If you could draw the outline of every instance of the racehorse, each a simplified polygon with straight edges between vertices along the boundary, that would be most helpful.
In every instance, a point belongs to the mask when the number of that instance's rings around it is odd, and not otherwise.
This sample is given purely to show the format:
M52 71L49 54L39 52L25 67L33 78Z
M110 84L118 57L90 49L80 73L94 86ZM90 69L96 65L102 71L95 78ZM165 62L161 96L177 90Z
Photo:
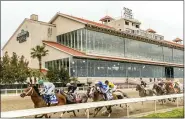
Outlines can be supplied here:
M172 82L166 82L165 85L166 85L165 88L167 92L166 94L169 95L167 94L171 94L180 93L180 89L174 88ZM177 98L173 98L172 102L175 102ZM171 99L169 99L167 100L171 101Z
M166 94L166 90L164 89L160 86L156 84L154 84L152 90L155 90L157 92L155 93L154 91L155 95L165 95ZM165 99L163 99L159 101L162 101L162 105L164 101L165 104L166 100Z
M87 94L89 98L92 98L94 102L99 101L106 101L104 97L103 93L98 90L97 87L93 86L94 87L89 87L87 90ZM124 97L128 98L130 97L126 96L128 95L120 91L117 91L117 95L116 93L113 93L113 100L119 99L123 99ZM104 110L108 112L108 116L109 118L112 111L112 108L111 107L113 106L106 106L106 109L108 110ZM98 113L103 107L97 107L99 108L95 108L95 112L93 117L95 117Z
M156 93L152 90L150 89L145 90L147 89L144 89L144 87L138 84L136 87L136 91L139 91L139 96L141 97L152 96L154 96L152 95Z
M48 107L48 106L42 95L40 95L39 89L35 86L29 86L29 87L25 89L23 93L20 94L20 97L24 98L26 96L30 96L32 101L34 104L34 108ZM66 103L66 99L63 95L56 93L58 94L55 94L58 101L59 102L55 104L51 104L50 106L54 106L65 105ZM41 117L45 116L45 118L49 118L51 117L46 114L44 114L39 117L36 115L35 114L35 118L43 118Z
M82 103L86 103L88 101L88 97L86 93L80 93L76 94L76 100L72 100L70 95L66 93L65 93L63 89L59 89L58 91L57 89L57 92L63 95L64 96L65 96L67 103L68 104ZM73 111L74 115L75 117L76 115ZM63 114L65 113L64 111ZM79 110L78 111L79 113ZM86 116L86 113L85 114ZM62 118L62 115L61 116Z

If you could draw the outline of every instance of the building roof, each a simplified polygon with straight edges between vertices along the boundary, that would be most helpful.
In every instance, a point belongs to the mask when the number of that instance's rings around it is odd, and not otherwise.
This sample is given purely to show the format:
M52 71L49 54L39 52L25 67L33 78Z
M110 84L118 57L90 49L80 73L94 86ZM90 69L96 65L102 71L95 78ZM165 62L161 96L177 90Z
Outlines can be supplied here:
M105 28L103 29L113 30L119 32L121 33L119 34L123 34L121 32L112 27L99 23L95 22L85 19L77 17L74 16L61 13L57 13L49 22L49 24L53 24L52 23L58 16L62 16L70 19L75 20L81 23L89 25L95 26L99 28ZM184 47L182 44L178 44L170 41L164 40L160 41L159 42L167 43L165 44L176 46L181 48L185 48ZM151 32L155 33L157 32L151 29L146 29ZM128 19L124 18L124 19L129 20L135 20L133 19ZM141 23L137 20L135 22Z
M103 21L107 19L113 20L113 18L107 15L105 16L98 21Z
M70 19L75 20L81 23L85 24L89 24L94 25L100 27L111 29L115 29L114 28L107 25L105 25L101 23L99 23L92 21L82 18L76 17L74 16L61 13L57 13L49 22L50 25L58 16L60 16L65 17Z
M56 42L50 41L43 41L43 43L49 46L64 52L71 55L76 56L86 56L84 55L86 54L81 52L68 47L60 44Z
M154 61L149 61L143 60L133 59L127 58L113 57L103 56L93 55L87 54L73 49L60 44L55 42L49 41L43 41L43 43L49 46L59 50L66 53L71 55L73 56L85 58L98 59L106 60L117 61L123 61L127 62L140 63L149 64L160 65L165 66L163 65L170 66L183 67L185 66L173 63L158 62Z
M155 31L154 30L149 28L150 29L145 30L148 32L155 33L157 32Z
M172 41L176 42L180 42L183 41L179 38L177 38Z

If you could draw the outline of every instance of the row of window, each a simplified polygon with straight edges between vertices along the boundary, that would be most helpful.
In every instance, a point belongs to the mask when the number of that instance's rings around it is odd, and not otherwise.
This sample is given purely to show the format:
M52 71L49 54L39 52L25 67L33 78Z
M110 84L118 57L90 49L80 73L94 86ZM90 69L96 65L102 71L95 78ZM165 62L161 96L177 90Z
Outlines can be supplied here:
M103 33L89 30L85 29L81 29L74 31L64 34L57 36L57 42L69 47L82 51L89 53L104 55L109 56L125 57L137 59L150 60L154 61L171 62L176 63L183 64L183 52L182 50L174 49L168 47L164 47L159 45L152 44L131 39L125 38L120 37Z
M128 77L149 77L160 78L167 77L176 78L183 77L183 68L176 68L175 67L174 72L166 72L165 67L159 66L149 65L141 64L129 63L106 61L98 60L84 59L74 58L72 62L71 63L71 76L80 77Z
M62 67L68 70L69 74L71 74L71 76L78 77L143 77L160 78L169 77L179 78L183 78L183 68L172 68L172 71L170 68L170 71L165 69L165 67L159 66L149 65L132 63L118 62L109 61L97 60L87 59L73 58L71 62L69 62L69 58L66 58L62 59L45 62L45 67L48 68L55 68L59 69Z
M69 58L63 58L65 59L61 59L50 61L45 62L45 66L48 70L50 68L54 69L58 69L63 68L69 71Z

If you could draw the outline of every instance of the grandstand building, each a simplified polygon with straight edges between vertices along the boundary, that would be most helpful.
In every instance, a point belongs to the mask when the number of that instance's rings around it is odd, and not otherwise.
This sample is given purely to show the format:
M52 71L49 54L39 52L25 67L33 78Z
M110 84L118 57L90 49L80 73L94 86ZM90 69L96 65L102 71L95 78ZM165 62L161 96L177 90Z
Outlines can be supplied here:
M139 81L140 78L149 81L150 78L157 78L172 79L177 78L182 80L184 71L184 62L183 58L184 52L184 47L181 39L177 38L172 41L165 40L164 36L157 34L155 30L150 29L144 30L140 29L141 22L131 17L122 16L116 19L109 16L106 16L100 19L101 23L96 22L73 16L61 13L57 13L49 22L38 21L38 15L32 14L29 20L27 17L20 25L3 48L3 53L7 51L11 55L13 51L20 55L24 55L29 62L29 67L38 69L39 65L37 59L32 59L30 55L31 49L37 45L45 44L47 49L49 50L49 55L44 57L42 65L43 71L47 71L48 67L60 68L64 66L72 77L77 77L81 83L86 83L89 81L104 80L108 79L116 83L124 83L128 77L130 82Z

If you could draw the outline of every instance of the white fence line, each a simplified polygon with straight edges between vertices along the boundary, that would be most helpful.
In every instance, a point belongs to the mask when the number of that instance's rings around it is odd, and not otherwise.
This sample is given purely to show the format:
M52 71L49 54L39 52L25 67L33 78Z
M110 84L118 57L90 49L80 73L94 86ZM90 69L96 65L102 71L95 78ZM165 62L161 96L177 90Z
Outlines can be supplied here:
M177 98L177 108L179 104L178 102L178 98L183 97L183 94L172 94L172 95L154 96L150 97L138 98L131 98L116 100L107 101L93 102L86 103L74 104L59 106L47 107L32 109L20 110L4 112L1 112L1 117L13 117L11 118L19 117L23 117L27 116L43 114L50 113L60 112L76 110L87 109L88 113L90 108L94 108L99 107L113 105L124 104L137 102L150 101L154 101L155 104L154 109L156 113L156 100L171 98ZM128 105L127 108L127 117L129 117ZM89 119L89 113L86 114L88 114L87 116Z

